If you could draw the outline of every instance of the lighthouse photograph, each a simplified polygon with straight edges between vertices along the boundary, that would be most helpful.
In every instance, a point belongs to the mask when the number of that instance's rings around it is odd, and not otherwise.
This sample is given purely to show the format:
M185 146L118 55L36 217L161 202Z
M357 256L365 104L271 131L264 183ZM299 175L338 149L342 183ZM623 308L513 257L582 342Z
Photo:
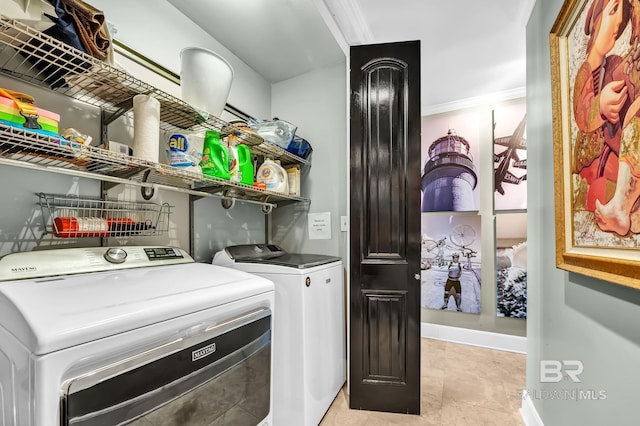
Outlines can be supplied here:
M472 112L430 116L422 118L422 147L421 152L422 158L421 183L422 189L421 212L442 212L479 211L479 202L478 167L476 162L479 157L479 114Z

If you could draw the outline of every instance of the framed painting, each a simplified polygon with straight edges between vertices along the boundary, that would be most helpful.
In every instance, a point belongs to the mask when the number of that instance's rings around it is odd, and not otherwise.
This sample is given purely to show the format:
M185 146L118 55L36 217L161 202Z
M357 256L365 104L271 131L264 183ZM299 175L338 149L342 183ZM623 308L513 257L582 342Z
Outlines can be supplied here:
M640 288L640 41L640 9L628 0L566 0L551 30L550 42L553 106L556 242L556 267L631 287Z

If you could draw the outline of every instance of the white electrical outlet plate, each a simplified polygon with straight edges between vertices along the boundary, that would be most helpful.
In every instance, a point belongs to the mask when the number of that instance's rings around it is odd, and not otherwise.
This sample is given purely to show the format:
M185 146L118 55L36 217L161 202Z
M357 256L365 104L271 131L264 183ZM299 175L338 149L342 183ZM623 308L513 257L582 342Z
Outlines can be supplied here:
M348 229L348 220L347 216L341 216L340 219L340 229L342 232L346 232Z

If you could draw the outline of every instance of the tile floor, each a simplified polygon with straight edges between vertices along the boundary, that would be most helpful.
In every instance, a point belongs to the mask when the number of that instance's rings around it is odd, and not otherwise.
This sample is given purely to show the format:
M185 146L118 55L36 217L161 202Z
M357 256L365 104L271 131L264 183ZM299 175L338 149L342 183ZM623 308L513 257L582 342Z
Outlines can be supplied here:
M524 424L518 411L521 406L521 394L525 387L525 355L451 343L432 339L422 339L421 392L421 416L354 410L348 409L348 397L345 384L321 422L319 426L363 426L420 425L520 426Z

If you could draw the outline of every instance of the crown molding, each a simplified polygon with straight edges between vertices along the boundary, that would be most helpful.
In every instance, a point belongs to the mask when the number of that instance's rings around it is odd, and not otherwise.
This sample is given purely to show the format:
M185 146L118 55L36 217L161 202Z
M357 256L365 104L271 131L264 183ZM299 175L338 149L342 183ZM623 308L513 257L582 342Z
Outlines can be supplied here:
M516 20L522 27L526 27L536 2L536 0L528 0L527 2L523 2L519 11L520 12Z
M332 12L327 6L325 0L313 0L314 4L325 24L328 28L336 41L343 52L348 58L349 54L349 44L345 38L343 33L336 21L335 16Z
M348 45L370 44L375 42L373 34L356 0L320 0L326 7L343 36Z
M446 103L434 105L423 105L421 109L421 115L425 116L469 108L491 105L491 104L524 97L526 96L526 87L522 87L508 90L475 97L467 98Z

